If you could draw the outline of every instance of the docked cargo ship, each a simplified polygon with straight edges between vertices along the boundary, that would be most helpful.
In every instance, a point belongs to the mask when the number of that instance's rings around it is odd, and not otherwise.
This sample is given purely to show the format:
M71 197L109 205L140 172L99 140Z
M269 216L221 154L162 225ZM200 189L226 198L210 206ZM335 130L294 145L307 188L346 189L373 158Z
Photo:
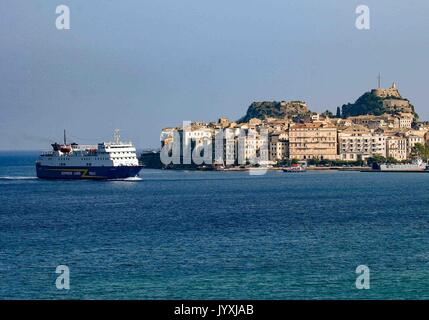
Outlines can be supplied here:
M429 167L427 163L423 162L422 159L414 159L411 163L399 164L380 164L374 163L372 167L373 171L392 172L409 172L424 171L428 171Z
M131 142L120 142L119 130L115 130L114 138L114 142L103 142L96 145L80 145L76 143L67 144L66 134L64 130L64 143L60 144L56 143L52 144L52 151L43 153L39 157L36 163L37 178L50 179L120 179L136 177L142 168L139 164L136 154L136 150Z

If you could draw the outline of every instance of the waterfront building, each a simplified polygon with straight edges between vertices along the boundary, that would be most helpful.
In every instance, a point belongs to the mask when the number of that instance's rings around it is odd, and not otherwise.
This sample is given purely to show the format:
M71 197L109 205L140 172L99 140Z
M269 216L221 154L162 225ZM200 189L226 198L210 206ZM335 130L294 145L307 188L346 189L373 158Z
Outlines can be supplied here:
M320 123L306 123L292 124L289 129L289 156L291 159L306 160L308 159L333 160L337 159L337 127L328 123L318 122Z
M269 148L268 133L267 128L259 128L259 130L253 128L246 130L242 130L237 138L237 158L239 164L254 164L262 162L266 163L269 158Z
M195 123L185 123L183 127L171 128L164 128L161 132L161 150L168 150L168 153L173 164L189 165L193 165L193 153L204 159L203 162L211 164L213 157L214 149L211 142L215 132L214 128L210 128L209 124ZM194 152L195 148L202 149L200 152Z
M288 134L286 133L282 133L278 132L270 135L269 138L270 151L269 160L274 162L278 162L289 158L289 145Z
M364 160L375 155L386 156L385 138L383 132L371 130L363 126L352 126L338 132L338 143L339 159L347 161L351 161Z
M391 157L399 161L402 161L407 159L408 149L408 140L403 133L397 133L388 137L386 140L386 155L387 157Z
M378 129L372 130L371 147L371 156L379 155L385 157L386 157L386 138L384 134L384 130L383 130L379 128Z
M408 135L407 138L407 158L410 158L412 154L412 151L416 144L420 144L423 145L425 144L425 140L424 137L417 135Z
M238 164L237 151L238 153L238 142L237 138L239 135L240 129L234 128L227 128L223 130L217 130L212 139L212 143L215 147L214 152L213 164L219 166L233 166Z

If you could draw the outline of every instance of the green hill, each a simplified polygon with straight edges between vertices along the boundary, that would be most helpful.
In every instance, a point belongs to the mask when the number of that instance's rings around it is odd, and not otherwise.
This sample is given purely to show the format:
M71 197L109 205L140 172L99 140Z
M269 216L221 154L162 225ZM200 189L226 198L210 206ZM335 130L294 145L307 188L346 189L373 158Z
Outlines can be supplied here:
M370 92L366 92L353 103L349 103L342 106L341 111L342 109L342 117L346 117L364 115L370 114L371 115L381 115L385 113L385 110L383 106L383 99L375 95Z
M342 106L341 111L342 109L341 116L344 118L352 116L367 115L374 115L378 116L386 113L391 114L396 114L400 111L396 110L388 110L384 107L383 102L385 100L398 100L409 101L401 97L393 96L385 96L385 97L377 95L377 90L373 90L370 92L366 92L361 96L353 103L349 103ZM415 119L418 119L418 115L415 111L414 107L410 102L409 107L410 111L414 114Z

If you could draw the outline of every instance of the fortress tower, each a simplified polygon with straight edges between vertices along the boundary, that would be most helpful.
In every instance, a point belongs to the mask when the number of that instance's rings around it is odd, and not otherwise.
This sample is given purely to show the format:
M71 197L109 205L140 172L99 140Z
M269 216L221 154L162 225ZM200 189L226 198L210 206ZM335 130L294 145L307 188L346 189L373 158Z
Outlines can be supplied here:
M401 96L395 82L388 88L382 88L380 87L376 89L372 89L371 92L374 95L382 99L383 101L383 106L387 113L413 113L413 111L409 101ZM380 85L380 79L379 82Z
M380 98L384 99L390 97L399 98L397 99L402 99L402 97L399 92L397 88L395 81L390 88L381 88L373 89L372 88L371 93Z

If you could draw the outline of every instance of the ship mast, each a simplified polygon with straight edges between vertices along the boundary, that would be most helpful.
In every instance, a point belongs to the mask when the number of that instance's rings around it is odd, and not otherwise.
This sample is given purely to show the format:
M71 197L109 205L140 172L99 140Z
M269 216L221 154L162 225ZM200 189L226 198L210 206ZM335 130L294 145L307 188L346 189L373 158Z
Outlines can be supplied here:
M120 144L120 129L115 129L114 132L114 143L116 144Z
M64 145L67 145L66 141L67 143L66 138L66 131L64 128L64 137L63 135L64 141Z

